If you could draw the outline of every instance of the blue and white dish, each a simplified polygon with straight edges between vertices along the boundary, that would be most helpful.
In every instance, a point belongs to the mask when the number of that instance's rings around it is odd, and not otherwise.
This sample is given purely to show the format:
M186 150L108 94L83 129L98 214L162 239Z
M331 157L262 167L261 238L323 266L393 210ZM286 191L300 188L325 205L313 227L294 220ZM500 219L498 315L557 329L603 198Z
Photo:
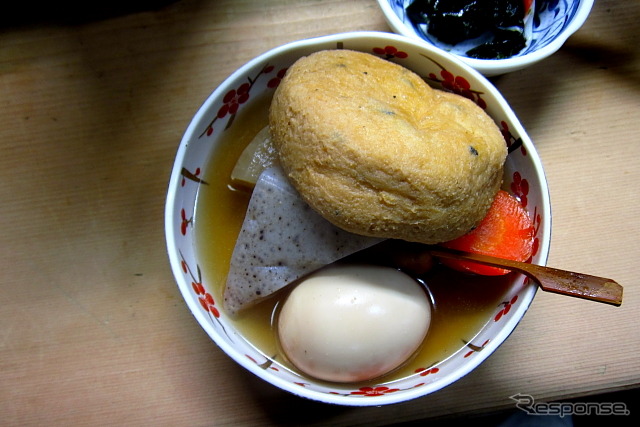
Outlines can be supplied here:
M377 0L392 30L397 33L432 44L457 56L466 63L487 76L502 74L518 70L533 64L553 54L564 44L566 40L585 23L595 0L533 0L527 17L532 17L525 21L525 36L527 40L527 45L520 53L509 58L499 59L478 59L465 56L463 50L458 50L453 46L441 44L429 37L407 17L406 9L414 0Z

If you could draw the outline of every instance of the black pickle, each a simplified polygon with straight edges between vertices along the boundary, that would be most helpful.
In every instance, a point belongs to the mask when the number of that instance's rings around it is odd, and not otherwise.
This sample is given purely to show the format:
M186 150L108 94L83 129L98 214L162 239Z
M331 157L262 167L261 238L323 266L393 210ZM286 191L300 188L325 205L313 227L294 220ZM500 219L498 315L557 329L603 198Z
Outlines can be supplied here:
M525 47L524 24L525 9L523 0L414 0L407 8L407 14L412 23L418 28L425 24L427 33L441 42L451 45L455 45L461 42L488 35L486 42L466 52L467 56L478 58L491 59L506 58L517 54Z

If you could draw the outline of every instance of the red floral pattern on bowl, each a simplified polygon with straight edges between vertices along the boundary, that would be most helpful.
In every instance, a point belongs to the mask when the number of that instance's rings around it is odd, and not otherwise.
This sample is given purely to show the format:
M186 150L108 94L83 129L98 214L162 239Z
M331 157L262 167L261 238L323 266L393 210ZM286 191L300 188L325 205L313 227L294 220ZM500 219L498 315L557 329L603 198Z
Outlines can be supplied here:
M239 69L216 89L194 116L179 146L169 186L165 211L165 231L170 262L178 285L187 304L198 322L220 348L238 363L259 377L287 391L309 398L330 403L359 406L391 404L419 397L436 391L452 383L478 366L509 336L531 304L537 288L523 276L514 276L513 283L503 303L496 307L492 320L462 349L444 361L419 369L412 375L389 383L352 386L318 382L290 370L269 355L262 354L236 330L214 298L207 282L202 276L191 230L197 190L209 184L202 180L202 171L217 145L221 135L234 124L235 115L260 94L274 91L287 69L297 58L322 49L351 49L367 52L401 64L415 71L434 87L458 93L471 99L491 115L501 129L510 152L505 166L504 187L517 196L534 220L536 228L536 240L532 262L545 265L550 241L550 211L548 189L540 161L531 141L504 99L486 79L458 60L435 49L396 35L384 33L363 32L334 35L297 42L261 55Z

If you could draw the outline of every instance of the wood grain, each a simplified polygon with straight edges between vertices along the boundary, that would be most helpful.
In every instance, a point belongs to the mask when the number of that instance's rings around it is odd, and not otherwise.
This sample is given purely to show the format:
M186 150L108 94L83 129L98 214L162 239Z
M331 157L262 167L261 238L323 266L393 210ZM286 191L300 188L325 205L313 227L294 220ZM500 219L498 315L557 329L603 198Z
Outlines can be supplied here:
M28 15L0 26L0 387L0 419L3 425L256 425L287 424L378 425L457 414L476 413L515 407L509 396L526 392L541 402L639 386L640 329L636 327L640 301L635 269L640 253L637 220L640 216L639 191L640 77L639 2L598 1L584 27L556 54L530 68L493 79L528 129L542 157L551 190L553 224L550 266L617 279L625 288L625 302L619 309L539 292L524 319L504 345L475 371L439 393L404 404L380 408L340 408L301 400L278 390L245 372L218 349L195 322L180 296L169 269L163 234L163 206L173 157L190 118L212 90L237 67L266 50L296 39L353 30L389 30L374 0L335 1L275 0L182 0L69 21L51 16L33 20Z

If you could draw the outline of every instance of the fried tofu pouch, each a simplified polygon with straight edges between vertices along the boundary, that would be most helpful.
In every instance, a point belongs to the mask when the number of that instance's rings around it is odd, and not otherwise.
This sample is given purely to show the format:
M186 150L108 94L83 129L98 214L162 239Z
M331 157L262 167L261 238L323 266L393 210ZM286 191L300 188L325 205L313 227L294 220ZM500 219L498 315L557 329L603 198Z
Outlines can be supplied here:
M281 163L290 181L306 202L323 217L342 229L357 234L432 244L454 239L470 231L482 220L501 184L507 149L501 133L491 118L473 102L461 96L434 89L415 73L401 66L366 53L344 50L326 50L303 57L290 67L274 95L270 109L269 123L271 135Z

